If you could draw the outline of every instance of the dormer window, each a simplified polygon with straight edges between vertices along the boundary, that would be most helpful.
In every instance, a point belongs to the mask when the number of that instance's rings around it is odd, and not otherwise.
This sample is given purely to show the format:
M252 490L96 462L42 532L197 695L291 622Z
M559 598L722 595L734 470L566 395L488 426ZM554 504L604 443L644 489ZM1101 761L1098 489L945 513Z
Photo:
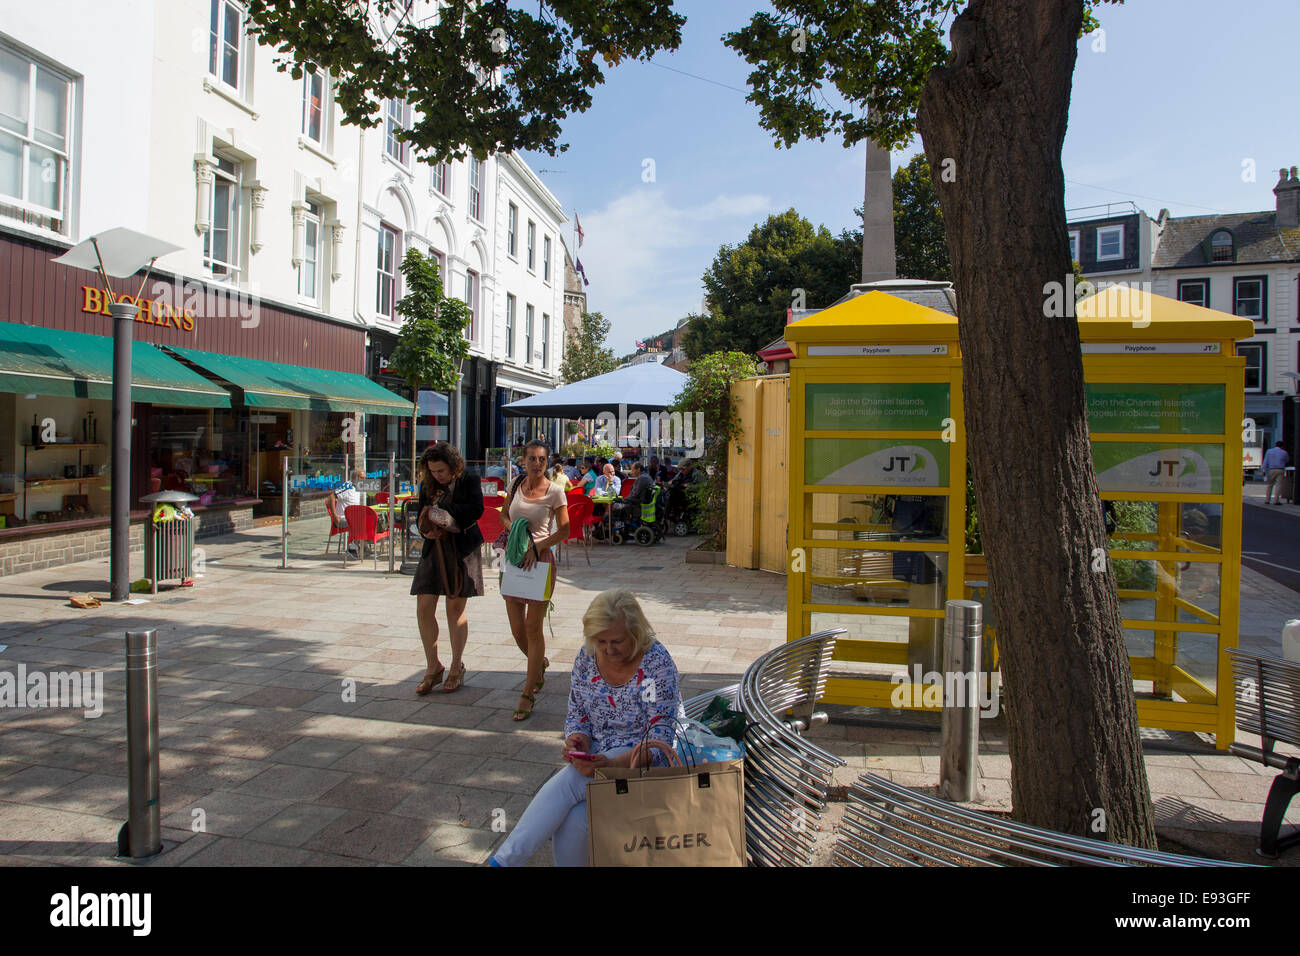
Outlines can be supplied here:
M1231 233L1226 230L1218 230L1210 238L1210 261L1215 262L1235 262L1234 242Z

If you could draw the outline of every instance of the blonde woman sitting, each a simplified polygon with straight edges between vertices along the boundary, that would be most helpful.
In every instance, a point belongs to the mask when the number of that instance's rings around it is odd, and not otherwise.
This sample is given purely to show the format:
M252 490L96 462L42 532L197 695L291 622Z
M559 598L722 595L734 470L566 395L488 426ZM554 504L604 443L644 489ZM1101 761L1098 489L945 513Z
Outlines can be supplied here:
M604 591L593 600L583 618L585 644L574 662L562 758L568 764L542 786L506 840L488 862L494 866L523 866L548 838L553 838L554 863L558 866L584 866L587 862L586 784L597 768L608 766L631 767L635 747L647 736L671 746L675 735L674 718L682 716L677 668L665 647L657 640L634 595L627 588Z

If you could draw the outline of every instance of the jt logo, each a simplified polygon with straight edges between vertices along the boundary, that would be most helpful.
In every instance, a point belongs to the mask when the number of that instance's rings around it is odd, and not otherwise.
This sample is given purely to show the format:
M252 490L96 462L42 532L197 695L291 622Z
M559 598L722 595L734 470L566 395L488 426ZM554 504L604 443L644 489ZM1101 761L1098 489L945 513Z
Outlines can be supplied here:
M1170 477L1174 477L1174 468L1179 464L1179 460L1157 460L1154 470L1149 473L1150 476L1156 476L1160 475L1162 466L1166 469L1165 474Z
M898 471L902 471L906 470L907 463L911 460L911 456L892 456L889 460L889 464L881 470L885 472L891 472L895 470L895 463L898 463Z

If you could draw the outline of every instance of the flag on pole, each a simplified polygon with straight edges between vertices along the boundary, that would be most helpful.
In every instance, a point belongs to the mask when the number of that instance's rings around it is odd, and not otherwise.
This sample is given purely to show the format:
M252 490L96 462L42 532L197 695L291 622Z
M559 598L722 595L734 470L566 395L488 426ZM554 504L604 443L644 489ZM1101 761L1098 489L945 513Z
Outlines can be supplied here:
M580 223L580 220L575 210L575 227L578 243L578 247L581 248L585 235Z
M635 341L635 348L639 351L643 350L646 347L642 341Z
M577 272L582 278L584 285L590 285L589 281L585 275L585 271L579 258L575 263L575 268Z

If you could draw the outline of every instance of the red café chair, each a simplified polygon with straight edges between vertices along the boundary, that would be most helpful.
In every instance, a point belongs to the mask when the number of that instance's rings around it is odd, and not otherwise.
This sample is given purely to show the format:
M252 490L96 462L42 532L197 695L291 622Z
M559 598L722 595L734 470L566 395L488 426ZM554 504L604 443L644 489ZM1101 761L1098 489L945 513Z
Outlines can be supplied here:
M589 545L589 529L598 519L593 518L594 503L589 498L580 495L575 499L570 500L567 507L569 519L569 535L562 544L566 545L570 542L581 541L584 547L584 554L590 566ZM568 548L564 547L566 566L571 566L571 561L568 557Z
M499 536L503 529L500 523L500 514L503 503L502 499L484 498L484 511L477 523L483 538L485 546L490 550L493 543Z
M344 516L347 526L346 530L349 548L353 542L365 542L371 544L375 570L377 569L378 543L383 542L390 542L390 534L387 530L382 533L378 531L378 517L372 509L363 505L354 505L346 507ZM344 551L343 560L346 568L347 551Z
M328 555L332 540L338 536L346 536L347 525L343 517L338 514L336 508L337 500L333 494L328 494L325 499L325 506L330 519L330 529L325 554ZM342 537L339 542L339 552L343 550L343 542Z
M375 495L375 505L387 505L389 500L389 492L377 492Z

